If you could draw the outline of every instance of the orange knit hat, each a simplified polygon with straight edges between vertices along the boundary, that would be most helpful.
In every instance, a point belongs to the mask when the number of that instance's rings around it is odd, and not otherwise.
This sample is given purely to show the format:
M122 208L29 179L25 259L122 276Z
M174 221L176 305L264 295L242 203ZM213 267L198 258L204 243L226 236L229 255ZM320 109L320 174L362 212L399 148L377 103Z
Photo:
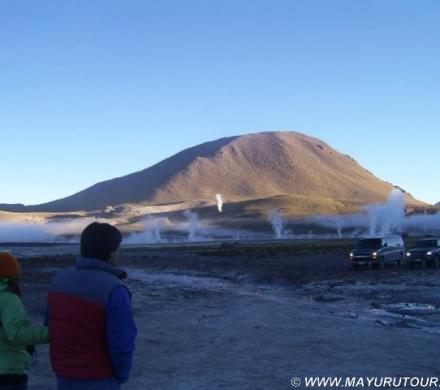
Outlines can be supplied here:
M15 257L9 253L0 253L0 277L16 277L20 275L21 273L21 267L16 257Z

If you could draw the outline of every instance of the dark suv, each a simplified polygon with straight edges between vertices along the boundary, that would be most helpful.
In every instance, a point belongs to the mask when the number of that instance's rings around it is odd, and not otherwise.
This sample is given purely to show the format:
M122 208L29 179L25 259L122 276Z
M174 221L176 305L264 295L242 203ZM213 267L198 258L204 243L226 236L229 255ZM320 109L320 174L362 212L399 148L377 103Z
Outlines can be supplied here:
M405 249L404 242L401 236L397 235L388 236L373 238L367 238L359 240L355 248L350 253L350 262L355 269L362 265L366 265L370 267L373 265L383 269L388 263L397 264L401 264L401 263L405 256Z
M410 268L413 268L415 264L420 264L424 268L428 264L434 268L438 268L440 261L440 238L428 238L420 240L416 243L414 247L409 249L406 253L406 261Z

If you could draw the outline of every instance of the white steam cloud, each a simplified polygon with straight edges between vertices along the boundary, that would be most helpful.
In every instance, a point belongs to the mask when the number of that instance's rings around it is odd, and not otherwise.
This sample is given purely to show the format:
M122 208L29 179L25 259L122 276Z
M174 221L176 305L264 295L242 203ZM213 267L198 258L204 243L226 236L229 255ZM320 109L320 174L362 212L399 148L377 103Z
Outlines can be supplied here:
M382 205L374 205L367 207L367 214L370 223L369 230L369 236L390 234L394 231L400 230L405 216L405 201L404 194L398 189L393 189L386 203Z
M80 219L69 219L61 221L60 220L51 222L41 223L17 222L19 223L0 222L0 242L67 242L78 241L78 237L76 238L71 236L78 236L86 226L95 221L101 222L103 221L93 218L82 218Z
M136 233L132 234L126 238L124 238L124 244L145 244L160 243L164 241L164 239L162 236L163 231L166 227L170 225L170 221L165 217L151 218L149 217L143 221L143 231Z
M222 194L219 193L215 195L216 203L217 201L217 207L219 212L222 213L223 209L224 198L223 198Z
M284 230L285 223L281 210L277 209L278 210L271 210L270 214L269 215L269 222L271 223L274 234L276 239L280 239L284 238L285 233Z
M191 241L195 241L198 229L199 221L198 215L190 210L186 210L183 215L187 218L188 222L188 240Z
M353 237L364 236L372 237L390 234L415 233L415 234L440 233L440 213L429 215L419 215L407 216L405 213L405 198L403 192L398 189L394 189L390 194L387 200L384 204L374 204L366 207L363 213L329 216L318 216L309 218L304 221L328 228L334 228L338 237L342 237L344 229L350 231L349 235Z

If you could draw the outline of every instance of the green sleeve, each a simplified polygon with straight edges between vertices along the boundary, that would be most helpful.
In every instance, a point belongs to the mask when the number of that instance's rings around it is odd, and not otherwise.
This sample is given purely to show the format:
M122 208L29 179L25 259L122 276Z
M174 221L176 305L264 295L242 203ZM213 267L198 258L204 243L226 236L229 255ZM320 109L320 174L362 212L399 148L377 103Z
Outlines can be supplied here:
M48 328L40 326L32 326L26 318L26 313L20 298L16 295L11 293L7 296L5 304L1 312L1 323L2 323L6 338L13 343L20 346L25 346L37 344L43 344L48 342Z

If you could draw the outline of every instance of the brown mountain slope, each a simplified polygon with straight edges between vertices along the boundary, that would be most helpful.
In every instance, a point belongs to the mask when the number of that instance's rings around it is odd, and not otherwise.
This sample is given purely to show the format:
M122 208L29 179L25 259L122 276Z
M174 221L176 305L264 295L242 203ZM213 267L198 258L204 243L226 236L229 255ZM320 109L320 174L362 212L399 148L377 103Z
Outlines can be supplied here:
M128 203L158 204L207 199L213 199L216 193L222 193L228 201L235 201L276 196L286 194L327 198L341 200L355 200L360 203L383 201L392 188L391 184L382 181L363 168L349 157L338 152L320 140L300 133L292 132L266 132L222 139L200 145L183 151L147 169L119 178L100 183L69 197L41 205L27 207L26 211L65 211L101 209L109 205Z
M360 198L365 201L375 201L385 198L393 186L379 180L349 157L339 153L318 139L298 133L273 132L248 135L236 138L222 148L212 158L196 158L188 168L178 173L165 187L158 189L153 202L173 202L183 199L211 198L217 191L234 200L267 197L282 194L291 194L307 196L317 196L340 199Z

